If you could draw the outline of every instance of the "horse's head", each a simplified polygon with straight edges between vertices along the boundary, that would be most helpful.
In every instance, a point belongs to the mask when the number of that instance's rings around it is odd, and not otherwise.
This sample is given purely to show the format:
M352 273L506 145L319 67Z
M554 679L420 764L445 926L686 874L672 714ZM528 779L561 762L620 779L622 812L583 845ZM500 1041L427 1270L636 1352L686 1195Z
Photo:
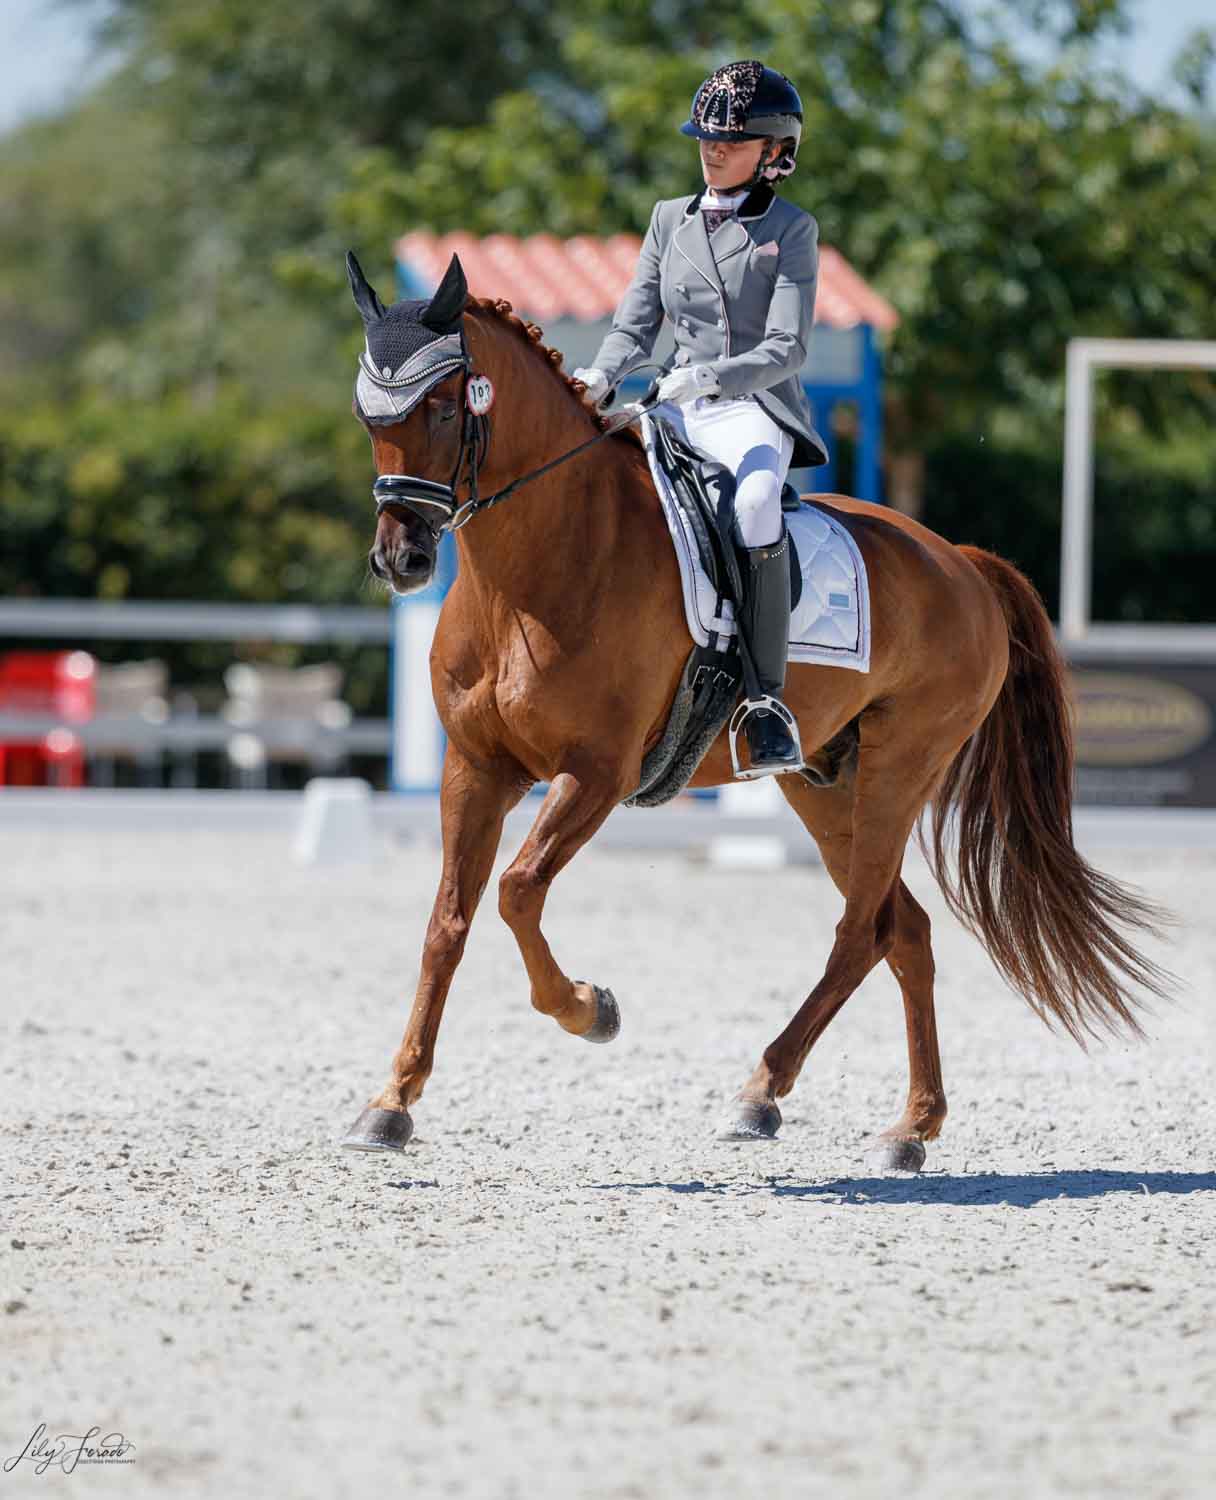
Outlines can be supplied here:
M453 256L441 284L430 301L403 300L385 308L353 254L347 254L347 271L366 329L366 347L360 357L353 408L371 436L376 470L377 529L369 560L372 571L399 593L415 592L432 581L440 532L457 507L454 491L469 440L478 441L473 415L464 400L469 361L461 322L468 289L459 260Z

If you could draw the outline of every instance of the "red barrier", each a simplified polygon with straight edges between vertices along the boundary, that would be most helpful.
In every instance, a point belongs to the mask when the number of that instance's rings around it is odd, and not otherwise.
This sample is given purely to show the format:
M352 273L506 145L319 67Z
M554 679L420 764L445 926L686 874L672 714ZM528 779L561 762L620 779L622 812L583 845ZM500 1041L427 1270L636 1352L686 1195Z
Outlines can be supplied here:
M0 714L54 716L64 721L64 725L28 739L8 740L0 744L0 785L47 785L73 787L85 785L85 757L81 741L66 725L91 720L95 710L97 665L94 657L83 651L60 652L16 652L0 657Z

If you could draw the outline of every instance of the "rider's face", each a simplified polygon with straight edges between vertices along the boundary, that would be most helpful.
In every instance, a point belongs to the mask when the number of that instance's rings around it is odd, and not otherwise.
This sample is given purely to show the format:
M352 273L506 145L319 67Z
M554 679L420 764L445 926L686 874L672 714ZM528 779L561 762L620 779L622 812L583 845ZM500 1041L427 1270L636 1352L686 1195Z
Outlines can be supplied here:
M752 178L762 155L770 144L767 140L732 142L701 139L698 143L704 180L709 187L724 190L744 184Z

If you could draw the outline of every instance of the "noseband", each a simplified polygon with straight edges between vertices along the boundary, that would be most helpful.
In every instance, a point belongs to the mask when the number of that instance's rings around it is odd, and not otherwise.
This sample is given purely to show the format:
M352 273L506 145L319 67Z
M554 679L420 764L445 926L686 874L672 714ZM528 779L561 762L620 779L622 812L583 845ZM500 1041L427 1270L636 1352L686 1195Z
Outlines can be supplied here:
M488 416L475 413L468 404L468 383L471 361L462 329L459 356L436 380L448 378L454 366L462 375L461 398L462 425L460 446L451 479L447 484L412 475L387 474L377 477L373 487L377 518L387 510L406 510L429 528L436 544L445 532L459 530L484 504L478 495L478 476L489 445L490 425ZM461 505L456 492L466 470L470 498Z

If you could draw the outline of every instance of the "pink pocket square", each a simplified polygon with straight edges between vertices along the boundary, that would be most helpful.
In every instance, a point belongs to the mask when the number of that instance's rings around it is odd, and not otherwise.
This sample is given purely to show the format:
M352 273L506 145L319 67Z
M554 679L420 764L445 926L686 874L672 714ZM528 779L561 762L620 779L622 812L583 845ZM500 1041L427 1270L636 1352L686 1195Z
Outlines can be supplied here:
M779 247L776 241L770 241L755 248L755 256L774 256L779 254Z

